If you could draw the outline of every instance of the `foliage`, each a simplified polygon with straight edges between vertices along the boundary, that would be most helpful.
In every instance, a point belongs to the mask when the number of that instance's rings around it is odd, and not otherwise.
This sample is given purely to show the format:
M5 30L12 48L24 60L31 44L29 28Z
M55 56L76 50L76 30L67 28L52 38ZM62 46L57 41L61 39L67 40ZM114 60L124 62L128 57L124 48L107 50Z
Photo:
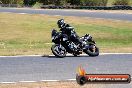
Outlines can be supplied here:
M132 2L131 0L0 0L0 3L7 4L17 4L21 5L24 4L26 6L33 6L37 3L35 2L42 3L44 4L42 5L52 5L61 6L70 5L74 5L89 6L105 6L109 4L107 3L113 2L113 5L129 5L130 3L131 2Z
M108 1L109 0L83 0L81 1L83 5L88 6L106 6Z
M115 0L113 4L114 5L129 5L130 1L131 0Z
M34 6L32 7L35 8L41 8L42 4L43 3L36 2Z
M70 0L70 3L73 5L80 5L80 4L82 0Z
M0 0L1 3L4 4L19 4L24 1L22 0Z
M25 6L32 6L38 1L36 0L25 0L23 1Z

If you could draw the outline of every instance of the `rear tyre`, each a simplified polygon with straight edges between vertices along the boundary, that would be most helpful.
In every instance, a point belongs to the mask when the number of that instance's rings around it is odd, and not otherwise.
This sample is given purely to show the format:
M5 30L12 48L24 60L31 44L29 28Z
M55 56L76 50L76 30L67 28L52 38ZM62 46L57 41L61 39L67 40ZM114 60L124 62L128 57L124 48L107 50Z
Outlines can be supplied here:
M61 58L65 57L67 52L66 53L66 49L61 45L57 44L53 45L52 45L51 49L53 54L57 57Z
M89 49L85 50L85 53L92 57L98 56L99 54L99 48L95 46L94 45L95 50L91 49L93 48L87 48ZM93 46L93 45L92 44L92 46Z

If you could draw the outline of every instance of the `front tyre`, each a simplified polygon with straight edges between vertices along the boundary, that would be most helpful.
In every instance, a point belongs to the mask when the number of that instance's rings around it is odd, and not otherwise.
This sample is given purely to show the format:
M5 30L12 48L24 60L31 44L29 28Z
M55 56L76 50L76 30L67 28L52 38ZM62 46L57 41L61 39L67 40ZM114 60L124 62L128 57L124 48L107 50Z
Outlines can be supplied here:
M57 57L62 58L66 56L66 50L62 45L56 44L54 45L52 45L51 49L53 54Z
M99 48L98 47L94 45L90 45L90 47L85 50L85 53L92 57L98 56L99 54Z

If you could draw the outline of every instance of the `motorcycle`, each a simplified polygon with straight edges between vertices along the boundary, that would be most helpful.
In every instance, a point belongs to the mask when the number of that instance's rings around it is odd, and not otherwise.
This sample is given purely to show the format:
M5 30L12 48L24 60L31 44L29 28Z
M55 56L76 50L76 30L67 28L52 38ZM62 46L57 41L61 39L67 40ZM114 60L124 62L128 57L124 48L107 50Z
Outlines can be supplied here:
M89 34L83 35L85 36L80 37L81 45L77 43L75 43L69 39L66 35L61 33L62 32L57 32L57 30L53 29L51 34L52 40L53 44L54 43L51 48L53 54L57 57L61 58L65 57L67 53L70 53L74 55L75 56L77 56L83 53L83 52L87 54L92 57L98 56L99 54L99 48L97 47L95 42Z

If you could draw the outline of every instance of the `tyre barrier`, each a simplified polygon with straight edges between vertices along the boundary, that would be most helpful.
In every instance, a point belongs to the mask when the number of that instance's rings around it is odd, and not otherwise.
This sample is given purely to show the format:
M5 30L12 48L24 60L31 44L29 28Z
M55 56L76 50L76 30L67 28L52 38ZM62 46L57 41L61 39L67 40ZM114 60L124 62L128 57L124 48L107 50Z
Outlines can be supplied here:
M113 6L41 6L42 9L82 9L95 10L132 10L132 6L120 5L117 5Z

